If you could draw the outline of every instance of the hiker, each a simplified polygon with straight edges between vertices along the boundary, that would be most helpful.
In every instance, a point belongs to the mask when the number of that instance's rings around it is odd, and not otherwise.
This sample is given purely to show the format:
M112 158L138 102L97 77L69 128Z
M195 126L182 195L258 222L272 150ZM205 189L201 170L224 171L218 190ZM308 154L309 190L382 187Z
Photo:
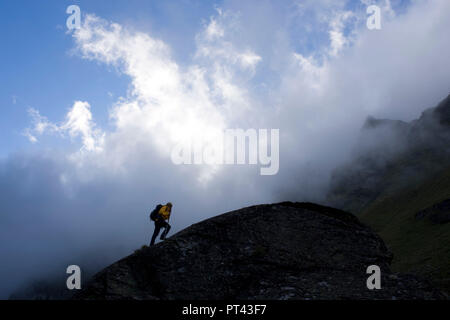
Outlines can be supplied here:
M155 222L155 227L153 235L150 244L150 246L154 245L156 238L159 233L161 228L166 229L162 233L160 239L164 241L171 227L166 220L168 221L170 217L172 207L172 203L169 202L165 205L158 204L154 210L150 213L150 219Z

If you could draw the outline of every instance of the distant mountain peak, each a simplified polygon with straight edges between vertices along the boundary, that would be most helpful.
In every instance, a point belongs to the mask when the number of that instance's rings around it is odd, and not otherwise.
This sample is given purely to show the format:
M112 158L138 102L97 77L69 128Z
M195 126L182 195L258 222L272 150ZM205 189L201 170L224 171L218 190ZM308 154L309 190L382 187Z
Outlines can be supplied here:
M435 108L433 113L436 115L441 125L450 126L450 93L444 100L440 102L438 106Z

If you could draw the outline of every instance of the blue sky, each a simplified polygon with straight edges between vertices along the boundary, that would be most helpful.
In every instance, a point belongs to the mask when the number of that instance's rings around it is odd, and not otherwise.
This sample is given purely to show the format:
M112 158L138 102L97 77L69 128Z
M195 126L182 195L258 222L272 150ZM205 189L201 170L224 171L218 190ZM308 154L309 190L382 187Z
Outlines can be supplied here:
M215 1L18 1L0 1L0 236L0 254L5 262L0 265L0 298L5 297L25 280L42 276L41 270L60 270L60 264L90 262L91 253L103 252L103 264L119 258L148 242L150 227L147 211L157 203L171 201L174 205L173 233L210 216L248 205L281 201L323 201L332 171L347 160L367 116L406 120L416 119L426 109L435 105L449 94L450 71L448 31L450 27L450 2L446 0L367 0L339 1L331 0L251 1L233 0ZM220 132L228 128L279 129L279 170L275 175L261 176L256 166L176 165L170 160L173 146L192 138L216 144ZM77 4L82 12L81 29L70 32L66 30L66 7ZM380 30L368 30L366 8L372 4L380 6L382 26Z

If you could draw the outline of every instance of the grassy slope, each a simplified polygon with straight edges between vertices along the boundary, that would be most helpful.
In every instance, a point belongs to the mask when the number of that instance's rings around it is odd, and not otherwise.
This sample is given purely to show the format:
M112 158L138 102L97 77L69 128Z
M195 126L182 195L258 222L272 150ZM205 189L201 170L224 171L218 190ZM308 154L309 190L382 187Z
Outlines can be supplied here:
M417 220L413 217L418 211L450 197L450 168L431 178L422 183L411 185L395 192L391 190L386 190L373 202L358 215L363 222L371 226L384 240L394 254L394 258L392 266L393 270L400 272L412 272L424 275L434 280L438 286L450 293L450 223L439 225L433 225L427 219Z

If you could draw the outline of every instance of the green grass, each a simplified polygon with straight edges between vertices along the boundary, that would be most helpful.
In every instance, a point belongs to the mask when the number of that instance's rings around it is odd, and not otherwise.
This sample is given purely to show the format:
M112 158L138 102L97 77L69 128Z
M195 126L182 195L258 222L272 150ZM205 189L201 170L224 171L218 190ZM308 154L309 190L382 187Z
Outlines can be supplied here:
M450 168L431 178L421 183L408 186L400 190L385 190L367 207L358 215L362 222L372 227L383 239L394 254L392 269L398 272L410 272L420 274L429 278L445 291L450 292L450 223L439 225L433 224L426 219L420 220L415 219L415 213L445 199L450 198Z

